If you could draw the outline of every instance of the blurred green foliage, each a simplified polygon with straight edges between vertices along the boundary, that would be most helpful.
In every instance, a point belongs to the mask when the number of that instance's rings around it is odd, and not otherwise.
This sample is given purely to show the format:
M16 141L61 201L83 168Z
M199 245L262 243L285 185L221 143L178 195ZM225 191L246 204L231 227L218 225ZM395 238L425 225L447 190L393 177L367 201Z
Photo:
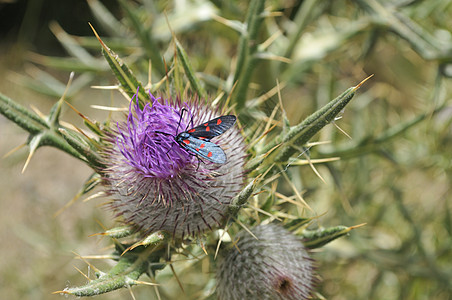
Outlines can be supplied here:
M309 156L326 183L322 182L305 162L295 161L287 169L292 187L284 180L251 201L276 201L283 195L295 200L293 189L299 191L315 213L300 212L300 217L321 215L316 221L318 226L367 224L347 237L337 240L314 253L321 279L317 292L328 299L449 299L452 292L452 224L451 213L452 115L450 82L452 54L452 1L385 1L381 0L331 1L169 1L118 1L118 7L112 11L97 0L88 1L103 41L123 59L141 82L148 83L150 61L152 65L152 80L147 87L157 89L156 82L164 77L169 62L183 49L201 85L197 87L191 81L191 86L199 92L214 95L224 92L223 100L232 94L243 125L250 131L261 132L278 104L276 80L280 82L282 103L285 113L278 111L276 119L295 124L321 107L347 88L355 85L370 74L375 74L335 123L350 135L351 140L331 124L311 141L330 141L309 149ZM65 57L44 56L37 53L28 53L27 58L33 65L32 77L15 74L15 80L43 94L60 97L66 87L66 80L60 80L55 70L78 73L67 95L73 97L91 85L114 83L109 66L99 52L99 43L94 36L75 36L67 29L52 21L50 28L67 53ZM192 300L201 298L199 282L208 282L208 275L192 271L203 269L203 261L179 266L176 271ZM162 298L184 297L174 281L162 289ZM133 290L138 298L154 295L150 287ZM340 157L339 161L316 163L315 159ZM281 212L296 214L282 202ZM172 274L168 271L159 275L162 283ZM171 32L176 36L180 47L175 47ZM257 28L249 28L246 24L254 24ZM267 141L274 137L270 131Z

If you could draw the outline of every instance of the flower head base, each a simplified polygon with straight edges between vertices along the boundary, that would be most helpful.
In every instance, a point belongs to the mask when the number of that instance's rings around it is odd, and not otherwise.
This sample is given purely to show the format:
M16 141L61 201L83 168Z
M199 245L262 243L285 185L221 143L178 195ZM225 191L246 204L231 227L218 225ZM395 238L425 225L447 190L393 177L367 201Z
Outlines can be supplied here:
M298 238L281 226L269 224L256 226L252 231L256 238L244 230L237 235L238 241L235 247L230 249L217 270L217 292L219 300L265 299L295 300L307 299L311 292L313 284L313 261L308 255L304 246Z
M184 102L180 99L169 99L165 101L151 96L152 103L140 107L136 96L131 100L127 121L118 124L108 139L109 146L104 153L105 160L108 167L104 172L109 193L113 199L110 206L128 223L147 233L162 230L172 233L175 238L182 238L187 235L193 236L219 225L224 217L230 201L241 188L243 184L244 144L238 128L234 127L211 141L222 148L227 156L227 161L222 165L203 160L175 142L175 137L179 133L214 118L218 115L197 98ZM181 116L182 109L188 111Z

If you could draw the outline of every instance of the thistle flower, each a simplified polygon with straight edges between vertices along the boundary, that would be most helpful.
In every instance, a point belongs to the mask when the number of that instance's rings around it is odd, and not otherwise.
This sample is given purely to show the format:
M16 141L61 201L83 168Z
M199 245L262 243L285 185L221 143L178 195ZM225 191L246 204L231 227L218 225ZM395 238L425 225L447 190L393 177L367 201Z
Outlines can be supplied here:
M255 237L245 231L241 231L237 236L238 242L224 257L217 270L217 292L219 300L272 299L293 300L308 299L314 282L313 277L313 260L309 257L305 248L300 239L281 226L270 224L256 226L252 231Z
M221 224L231 200L242 187L243 183L244 147L243 139L236 125L211 141L223 148L228 160L222 165L203 160L177 144L174 138L176 134L219 116L218 110L213 110L205 104L204 100L194 97L185 101L179 98L163 100L150 95L152 103L147 103L141 109L136 92L129 106L129 113L125 122L119 122L107 138L108 148L103 152L107 167L103 172L108 192L112 199L110 204L114 211L127 223L146 233L164 230L172 233L174 238L182 238L187 235L194 236ZM182 117L180 112L186 110Z

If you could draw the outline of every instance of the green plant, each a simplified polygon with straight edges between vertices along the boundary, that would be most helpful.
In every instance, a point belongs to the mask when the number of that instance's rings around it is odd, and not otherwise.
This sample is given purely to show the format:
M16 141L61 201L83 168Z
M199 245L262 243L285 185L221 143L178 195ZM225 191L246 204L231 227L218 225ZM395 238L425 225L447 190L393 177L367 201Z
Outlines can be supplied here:
M336 293L346 298L417 298L424 295L441 298L450 291L449 272L440 265L449 258L450 206L445 200L450 193L447 182L450 177L450 117L446 110L448 89L445 85L452 42L441 42L421 20L423 10L438 12L450 7L449 2L428 3L420 2L381 3L377 1L333 2L304 1L291 7L285 7L283 2L252 1L245 6L241 3L189 2L182 9L171 3L162 14L163 3L152 5L144 0L142 5L119 1L125 19L117 19L97 1L90 0L89 4L109 38L71 37L54 23L51 27L72 58L32 57L34 61L57 69L84 72L70 86L45 119L1 95L1 112L30 133L29 146L32 154L42 145L54 146L83 161L96 171L82 191L88 193L105 175L105 141L116 121L96 122L82 115L91 135L62 124L59 119L64 100L95 80L95 75L113 71L119 88L128 99L135 99L141 108L151 100L145 90L162 97L187 97L187 90L217 107L233 110L242 125L247 151L245 185L231 201L227 218L221 222L233 239L240 228L277 221L302 239L308 248L318 248L356 228L334 225L368 223L365 233L340 240L316 256L320 266L319 275L326 277L318 292L332 298ZM145 272L163 286L155 289L161 298L171 298L184 293L194 298L214 296L214 278L199 271L203 263L214 269L213 257L219 241L229 241L218 230L206 235L195 235L190 243L180 241L165 232L138 233L128 226L104 231L103 235L111 237L116 249L113 256L117 263L111 270L83 286L65 291L77 295L93 295L140 283L139 276ZM430 91L422 95L431 99L418 113L409 101L417 94L407 87L422 71L402 73L408 78L397 78L400 83L399 102L394 102L395 82L386 83L380 78L389 78L388 65L397 73L425 60L435 61L437 71ZM433 173L442 173L440 183L442 192L433 197L444 208L439 213L440 225L430 221L436 210L429 208L421 218L414 217L413 204L425 205L421 198L413 201L426 183L436 181ZM352 121L345 129L354 139L343 142L341 130L322 130L318 140L332 142L328 144L311 141L325 125L338 123L346 104L349 109L344 115ZM62 95L64 85L40 75L41 84L27 81L28 86L51 95ZM366 75L363 69L376 74L372 89L365 92L353 106L348 105ZM164 285L171 271L183 282L190 277L203 278L189 287L182 285L178 291ZM392 43L394 49L410 51L410 57L397 56L379 45ZM102 45L103 57L108 65L85 49L98 49L98 40ZM424 240L423 225L430 232L439 232L436 242ZM317 111L299 123L301 107L306 111ZM440 18L435 28L447 28L448 21ZM364 273L373 275L367 282L359 277ZM397 277L395 288L385 283ZM410 185L410 178L421 182L415 186ZM417 170L425 170L425 176L416 176ZM346 90L335 99L336 90ZM345 269L345 278L340 278L340 269ZM341 265L341 261L349 262L348 267ZM329 225L324 230L319 222Z

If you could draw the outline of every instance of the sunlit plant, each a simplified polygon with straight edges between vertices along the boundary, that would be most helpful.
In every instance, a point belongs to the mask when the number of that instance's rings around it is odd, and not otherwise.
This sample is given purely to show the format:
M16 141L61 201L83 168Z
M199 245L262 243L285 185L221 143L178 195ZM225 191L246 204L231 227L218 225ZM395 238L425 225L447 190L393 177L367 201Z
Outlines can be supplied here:
M140 284L154 285L149 292L159 299L188 294L177 270L178 264L190 268L190 275L204 274L195 285L198 299L302 299L318 296L315 287L321 276L316 269L314 249L319 248L359 227L331 224L326 229L317 223L318 215L303 196L304 183L298 172L300 166L308 165L318 181L325 181L315 166L320 163L330 166L340 157L357 157L373 150L428 117L428 112L372 138L364 137L345 150L325 148L318 152L320 159L311 159L311 151L325 143L312 140L326 125L333 125L345 136L349 136L337 124L356 92L370 76L360 70L349 88L332 100L323 102L302 121L291 124L283 103L285 99L281 91L289 85L297 86L313 65L338 50L352 38L376 26L388 26L413 45L417 45L419 32L409 21L396 14L383 14L384 8L376 1L357 1L371 17L340 24L336 30L311 32L303 37L307 24L322 12L323 6L315 1L304 1L293 10L294 16L275 30L276 20L283 15L269 3L262 0L252 0L246 7L246 14L240 21L230 17L241 10L241 4L222 5L203 0L160 14L152 14L154 8L119 1L126 20L117 20L98 0L89 0L90 7L109 36L101 38L93 27L94 37L74 39L53 22L51 30L74 57L70 59L32 56L33 60L65 70L81 70L83 74L70 79L69 84L57 87L44 80L40 90L61 97L45 118L0 93L0 112L28 132L29 159L40 146L52 146L69 154L92 168L93 174L82 189L85 196L96 188L106 201L105 205L114 215L118 225L98 234L112 241L114 266L107 270L95 270L95 276L82 286L71 286L56 292L80 296L93 296ZM128 102L124 114L105 121L94 120L68 102L68 97L94 80L94 75L113 71L116 83L113 89L121 93ZM211 73L207 64L182 37L206 22L213 26L224 26L236 33L233 51L216 46L217 56L234 53L223 61L213 54ZM60 121L63 105L67 105L82 117L86 128L81 129ZM180 283L180 292L168 291L168 273ZM422 56L437 54L424 47L414 47ZM102 59L90 54L86 48L98 50L101 45ZM297 102L310 97L296 90ZM36 82L27 81L30 88L37 88ZM145 85L137 78L147 78Z
M115 244L117 264L107 272L97 271L97 278L80 287L70 287L58 292L80 296L91 296L142 283L139 279L145 272L156 284L159 271L177 262L178 258L187 256L194 260L225 255L218 276L220 299L241 299L263 295L269 299L278 295L283 299L307 298L311 294L315 275L311 259L305 249L318 247L347 233L354 227L341 226L315 231L306 230L311 220L301 215L289 218L271 217L264 222L271 224L254 227L255 234L241 238L246 230L234 235L242 227L248 231L258 220L253 217L248 219L240 213L251 197L259 199L259 191L263 190L301 156L306 154L307 144L312 136L334 120L352 98L360 85L349 89L301 123L293 126L284 125L282 130L264 130L254 126L242 128L236 118L246 120L250 114L245 109L245 97L249 81L249 72L254 64L252 57L259 52L256 48L245 48L246 39L255 38L257 27L262 23L263 1L254 1L248 14L248 32L240 44L248 52L240 56L234 85L214 97L208 96L193 69L185 50L174 35L172 44L176 54L159 83L146 88L138 81L129 68L102 40L93 29L102 47L102 52L119 83L118 87L129 100L128 111L121 120L110 120L107 126L91 120L71 105L83 118L91 134L63 125L59 121L65 95L56 103L48 118L44 119L2 95L2 113L28 131L31 153L41 146L50 145L65 151L91 166L95 172L86 191L99 184L108 200L107 206L113 210L121 226L105 231L102 235L111 237ZM227 281L239 272L234 267L235 263L226 249L232 247L262 256L258 259L270 269L253 269L257 261L242 261L238 266L245 268L248 263L254 279L242 293L228 294L235 283ZM251 206L270 216L276 212L271 203L258 201ZM272 281L264 280L273 270L279 270ZM187 78L188 90L178 81L183 75ZM283 256L275 256L282 245L287 245ZM269 134L275 136L271 142L262 143ZM300 268L290 269L296 259L300 264ZM301 207L309 208L302 198ZM262 241L254 244L255 238ZM259 292L263 285L266 290Z

